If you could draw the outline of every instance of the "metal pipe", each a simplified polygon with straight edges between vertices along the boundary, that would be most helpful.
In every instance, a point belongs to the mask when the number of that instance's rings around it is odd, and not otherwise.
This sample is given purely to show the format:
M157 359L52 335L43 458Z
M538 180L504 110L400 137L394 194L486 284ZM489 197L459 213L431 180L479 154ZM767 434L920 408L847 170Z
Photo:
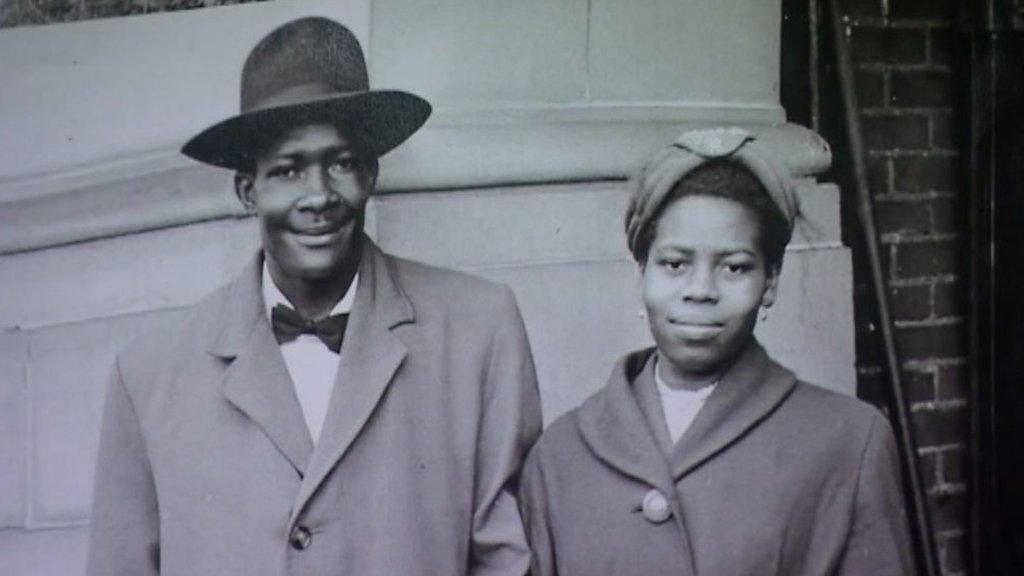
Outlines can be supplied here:
M916 445L908 400L904 393L894 325L890 311L886 279L884 275L874 214L874 205L868 183L862 134L853 69L845 23L837 0L829 0L841 92L858 201L858 213L869 257L873 289L877 303L879 322L884 344L888 375L891 384L898 428L899 447L911 489L911 517L919 549L918 564L926 576L940 575L927 501L918 464Z

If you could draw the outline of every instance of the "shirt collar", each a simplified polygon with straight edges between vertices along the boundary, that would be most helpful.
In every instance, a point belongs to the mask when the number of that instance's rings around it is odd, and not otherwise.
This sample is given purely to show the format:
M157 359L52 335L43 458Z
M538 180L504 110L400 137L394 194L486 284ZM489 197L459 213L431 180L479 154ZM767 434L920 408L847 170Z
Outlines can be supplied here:
M661 374L662 365L659 354L655 353L652 359L654 366L654 378L658 389L660 393L682 392L691 394L695 396L706 398L720 381L722 375L715 375L708 379L702 385L689 389L677 389L670 386L662 379Z
M271 317L271 310L278 304L283 304L293 308L295 307L280 290L274 282L269 272L269 268L264 260L262 267L262 279L261 286L265 310L268 317ZM329 315L345 314L351 312L352 306L354 301L359 278L358 272L353 277L352 281L347 291L331 310Z

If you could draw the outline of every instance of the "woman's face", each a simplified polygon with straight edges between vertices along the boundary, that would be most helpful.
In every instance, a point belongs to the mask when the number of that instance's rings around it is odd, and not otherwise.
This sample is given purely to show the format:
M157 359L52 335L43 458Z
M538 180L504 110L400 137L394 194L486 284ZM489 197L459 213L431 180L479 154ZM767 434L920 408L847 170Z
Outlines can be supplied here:
M670 374L662 375L685 380L704 379L724 371L751 339L759 307L774 302L778 270L768 270L758 242L759 232L756 217L740 203L728 199L705 196L684 196L667 206L656 224L655 236L642 270L643 299L654 340Z

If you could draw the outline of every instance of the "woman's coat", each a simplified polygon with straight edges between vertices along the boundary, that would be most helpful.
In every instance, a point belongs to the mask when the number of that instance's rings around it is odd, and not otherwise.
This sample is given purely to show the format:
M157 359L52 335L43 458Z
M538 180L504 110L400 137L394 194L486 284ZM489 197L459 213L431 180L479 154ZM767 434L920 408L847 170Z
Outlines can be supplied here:
M627 356L614 370L606 387L551 425L530 454L522 475L520 499L537 575L724 575L733 576L912 575L913 571L894 440L886 419L865 403L796 381L792 373L771 361L755 341L724 376L680 441L672 448L655 415L659 410L650 349ZM667 503L667 515L650 503Z
M355 301L341 351L337 380L322 433L315 448L262 302L258 258L235 281L168 325L119 354L106 405L98 465L89 565L89 575L287 575L524 574L530 560L515 498L515 480L526 451L540 431L539 397L525 330L511 291L487 281L387 256L366 239Z

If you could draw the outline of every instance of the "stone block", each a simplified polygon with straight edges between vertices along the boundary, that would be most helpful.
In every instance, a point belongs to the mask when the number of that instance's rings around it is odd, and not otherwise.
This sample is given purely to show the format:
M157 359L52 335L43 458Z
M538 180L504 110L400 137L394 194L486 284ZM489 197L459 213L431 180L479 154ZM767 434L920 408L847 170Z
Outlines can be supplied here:
M486 267L534 262L556 262L629 257L623 230L623 215L634 185L629 182L577 184L500 188L442 193L435 192L385 195L376 199L371 219L373 232L381 246L397 254L443 266L456 267ZM820 185L810 179L801 179L797 188L803 220L795 231L790 251L815 246L836 246L840 241L839 191L834 185Z
M378 87L399 88L414 91L433 101L436 106L449 108L579 102L586 96L586 55L587 3L578 0L558 2L539 0L468 2L464 0L386 0L374 2L370 49L371 79Z
M59 530L6 530L0 531L0 556L3 560L2 573L6 576L79 576L85 574L88 549L88 528L83 526Z
M850 396L856 393L856 386L851 258L849 249L839 246L792 251L787 253L776 301L765 319L759 321L755 333L773 358L796 373L801 379Z
M30 340L31 359L28 368L28 383L30 388L32 453L31 519L33 526L62 526L87 519L91 506L93 478L103 404L116 352L142 333L153 328L171 312L158 313L105 319L41 330L33 333Z
M725 3L714 0L647 0L640 11L634 3L611 0L592 0L591 4L589 50L590 96L595 101L687 102L704 106L737 104L777 108L779 97L779 67L781 12L779 2L755 0Z
M62 174L57 177L18 182L7 189L0 182L0 198L5 194L25 195L0 204L0 253L10 253L181 225L245 214L233 190L231 173L191 162L180 157L166 160L166 164L153 167L130 162L104 174ZM151 167L153 171L139 173L142 169Z
M529 265L469 270L511 286L515 292L523 314L535 359L540 383L545 424L580 404L584 399L604 385L615 362L626 353L651 344L646 321L638 315L641 309L637 268L630 260L621 259L599 262L580 262L546 265Z
M25 329L181 306L195 301L233 276L256 251L257 233L251 221L229 219L36 251L0 256L0 286L4 287L5 296L0 302L0 327L20 327Z
M805 249L809 247L835 247L841 243L840 204L840 192L837 186L830 184L820 184L811 179L802 179L797 181L797 192L800 210L800 218L797 222L789 247L789 251Z
M632 188L624 183L578 184L490 189L443 193L400 194L381 197L376 205L376 235L381 246L395 253L443 266L456 267L484 267L534 262L554 262L628 257L622 224L625 207Z
M27 512L28 452L28 436L27 432L28 414L26 371L28 356L28 338L23 332L0 333L0 496L0 529L24 526Z
M178 147L192 134L237 112L240 69L248 52L262 36L281 23L300 16L320 14L348 23L364 42L369 35L370 0L304 0L300 2L265 2L215 9L149 15L138 18L116 18L6 30L0 38L0 53L21 55L0 60L0 78L4 104L0 112L0 177L20 177L120 158L162 147Z

